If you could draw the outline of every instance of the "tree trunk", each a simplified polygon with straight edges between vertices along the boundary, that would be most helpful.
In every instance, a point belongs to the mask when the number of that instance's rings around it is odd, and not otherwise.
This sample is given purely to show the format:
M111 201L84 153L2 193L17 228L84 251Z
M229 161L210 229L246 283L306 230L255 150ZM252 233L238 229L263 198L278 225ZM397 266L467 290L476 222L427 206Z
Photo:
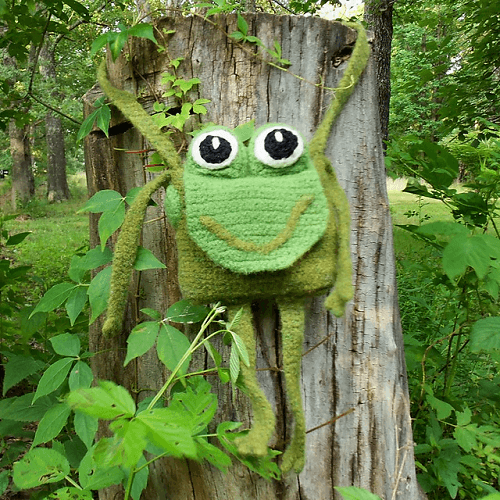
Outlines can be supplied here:
M352 224L351 250L354 267L355 297L343 318L336 319L322 307L323 298L308 300L302 374L302 386L307 428L311 430L339 416L335 422L307 433L306 465L301 475L289 474L281 481L266 482L236 462L225 475L205 463L182 460L164 459L153 464L144 500L323 500L342 499L333 486L359 486L390 500L421 500L415 473L408 391L397 297L391 226L378 121L376 75L372 60L333 129L326 152L350 201ZM190 97L211 99L204 120L233 128L254 118L257 125L281 121L297 128L307 140L311 138L331 98L331 92L310 83L320 82L334 88L346 66L333 67L337 54L354 40L355 32L339 24L315 18L246 14L250 34L259 37L268 48L277 40L298 79L251 56L255 48L247 44L244 51L220 30L198 17L163 19L158 29L175 30L168 43L168 51L159 52L145 40L134 39L131 56L110 66L111 83L139 95L142 105L150 111L156 96L162 96L161 73L172 70L168 58L186 58L176 73L186 79L196 76L203 82ZM123 193L151 177L144 169L145 157L122 152L147 148L139 133L117 113L113 115L110 140L97 130L86 141L87 178L90 196L100 189L116 189ZM127 330L132 329L140 308L152 307L163 311L180 297L176 274L176 253L173 230L162 216L163 193L157 193L158 207L150 207L142 243L167 265L166 270L142 272L135 280L127 315ZM291 434L280 367L280 336L275 306L271 303L255 304L257 343L258 378L277 414L276 443L285 442ZM93 358L95 377L114 380L127 388L159 388L167 378L162 366L150 352L124 369L126 334L109 340L102 338L100 319L91 328L90 349L104 353ZM238 392L234 405L228 388L211 380L220 402L216 421L231 420L250 424L250 413L248 400ZM227 34L236 30L236 15L214 18ZM119 487L100 492L100 500L122 499ZM97 217L91 216L91 244L97 244ZM86 113L99 95L97 87L86 96ZM193 369L207 368L204 355L193 360Z
M53 112L48 110L45 120L47 153L47 198L50 202L54 202L69 199L70 195L66 173L66 161L64 135L64 131L61 118ZM54 49L46 44L51 43L47 40L40 54L40 69L45 82L53 88L52 92L52 96L57 98L59 95L56 89L56 73Z
M29 125L26 125L22 128L17 127L15 121L11 120L9 124L10 149L12 160L12 207L16 211L18 203L24 204L32 198L35 193L35 183L31 165L31 156L29 134Z
M386 142L388 138L389 115L391 91L390 69L391 57L391 50L393 31L393 7L396 0L367 0L365 3L364 18L370 28L374 33L373 51L377 77L378 87L377 91L378 97L379 116L381 131L383 148L386 149Z

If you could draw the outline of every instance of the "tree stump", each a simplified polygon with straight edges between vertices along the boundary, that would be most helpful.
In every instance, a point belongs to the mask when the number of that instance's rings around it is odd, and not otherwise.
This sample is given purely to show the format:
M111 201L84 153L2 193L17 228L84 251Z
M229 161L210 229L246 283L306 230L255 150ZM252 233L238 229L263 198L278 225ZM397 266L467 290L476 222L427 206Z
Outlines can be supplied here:
M236 462L226 476L206 463L168 459L158 461L151 467L148 487L142 498L149 500L319 500L342 499L333 486L356 486L367 489L384 499L413 500L423 498L416 480L407 382L397 298L394 256L377 106L377 88L374 66L370 63L335 125L326 152L349 199L352 219L351 240L355 294L343 318L336 319L322 307L323 297L308 301L302 375L302 389L308 430L305 468L300 475L290 473L280 481L267 482ZM277 39L294 75L280 70L251 55L257 51L251 44L239 45L226 35L236 30L236 15L214 17L215 26L197 16L161 19L157 30L176 30L168 38L168 51L158 52L151 41L132 39L129 57L108 65L112 84L138 95L143 106L151 112L153 101L163 93L161 74L172 69L169 60L184 57L177 73L187 79L197 76L202 82L191 95L193 100L202 97L211 100L204 120L233 128L254 118L256 126L271 122L284 122L298 129L308 141L313 134L333 94L324 87L335 87L347 63L346 48L354 42L356 33L340 24L317 18L253 14L245 15L250 33L271 48ZM155 197L159 206L149 208L142 243L168 266L165 270L142 272L132 284L126 330L118 337L106 340L101 336L101 319L92 326L90 341L92 351L106 351L92 358L95 377L114 380L130 389L159 389L167 377L163 366L151 352L123 369L127 336L145 306L163 311L181 297L176 279L176 252L174 234L162 211L164 192ZM110 140L97 130L85 141L89 195L101 189L116 189L123 194L152 176L143 169L148 156L124 152L148 149L139 133L117 112L113 115ZM291 431L280 364L280 334L274 305L270 303L254 304L257 334L259 379L277 414L275 444L282 449ZM250 424L249 400L238 392L234 405L228 386L221 386L211 377L220 402L216 421L231 420ZM100 492L100 500L122 499L118 486ZM92 111L91 103L100 95L97 87L86 95L86 112ZM91 215L91 245L97 244L97 217ZM193 360L193 368L208 368L204 354Z

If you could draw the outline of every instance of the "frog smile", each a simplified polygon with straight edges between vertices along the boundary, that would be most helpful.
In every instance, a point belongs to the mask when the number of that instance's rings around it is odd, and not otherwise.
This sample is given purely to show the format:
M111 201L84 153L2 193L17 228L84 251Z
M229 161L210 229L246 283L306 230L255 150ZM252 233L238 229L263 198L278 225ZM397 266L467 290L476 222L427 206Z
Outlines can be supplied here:
M209 216L200 216L199 220L203 226L221 240L225 241L228 245L239 250L247 252L257 252L261 254L268 254L288 241L291 237L298 223L301 216L313 202L315 197L313 194L303 194L295 204L291 211L290 215L285 226L275 238L268 242L261 244L257 244L250 241L245 241L235 236L221 224Z

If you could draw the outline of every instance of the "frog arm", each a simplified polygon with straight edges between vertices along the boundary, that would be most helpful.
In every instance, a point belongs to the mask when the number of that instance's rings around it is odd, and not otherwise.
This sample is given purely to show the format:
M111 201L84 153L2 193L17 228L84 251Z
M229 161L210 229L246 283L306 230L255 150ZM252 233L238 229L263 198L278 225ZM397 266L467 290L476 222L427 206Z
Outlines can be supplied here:
M345 304L353 298L352 271L352 265L350 253L350 211L348 201L346 196L336 179L335 174L327 158L323 156L323 161L327 163L325 167L333 177L334 182L330 181L328 187L329 195L335 200L334 211L336 218L337 235L338 241L337 250L337 254L332 256L336 261L336 271L335 287L328 296L325 301L325 307L330 310L338 317L342 316L345 308Z
M104 336L113 336L121 331L127 300L128 290L139 244L144 219L147 207L152 195L162 186L167 186L170 180L170 172L166 171L143 186L128 210L115 246L111 277L110 292L105 322L102 329Z
M175 184L178 190L182 191L182 164L181 159L172 142L160 129L155 123L151 117L141 106L133 95L128 92L115 88L108 79L105 60L99 66L97 74L100 87L113 103L153 146L158 152L168 166L171 171L172 182Z
M327 142L333 124L351 95L357 83L367 64L370 54L370 50L365 29L361 24L355 23L345 22L344 25L357 31L357 39L347 67L336 90L329 107L309 144L309 150L314 162L318 154L323 153L326 147Z

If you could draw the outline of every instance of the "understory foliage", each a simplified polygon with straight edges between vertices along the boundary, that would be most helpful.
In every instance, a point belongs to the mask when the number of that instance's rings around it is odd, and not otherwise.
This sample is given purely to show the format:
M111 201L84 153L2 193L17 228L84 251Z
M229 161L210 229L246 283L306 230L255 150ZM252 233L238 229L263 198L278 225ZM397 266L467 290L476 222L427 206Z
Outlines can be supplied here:
M500 141L496 139L467 145L467 156L474 164L469 182L457 187L454 183L459 175L459 161L445 144L415 138L400 149L393 143L388 164L409 177L405 191L418 197L420 209L406 214L418 223L399 225L421 243L418 250L400 257L398 263L399 289L414 425L415 450L420 482L430 499L441 500L445 498L478 499L490 494L500 494L500 334L499 296L500 284L500 234L498 224L498 200L500 196ZM445 205L448 212L447 219L429 222L425 212L426 204L438 201Z

